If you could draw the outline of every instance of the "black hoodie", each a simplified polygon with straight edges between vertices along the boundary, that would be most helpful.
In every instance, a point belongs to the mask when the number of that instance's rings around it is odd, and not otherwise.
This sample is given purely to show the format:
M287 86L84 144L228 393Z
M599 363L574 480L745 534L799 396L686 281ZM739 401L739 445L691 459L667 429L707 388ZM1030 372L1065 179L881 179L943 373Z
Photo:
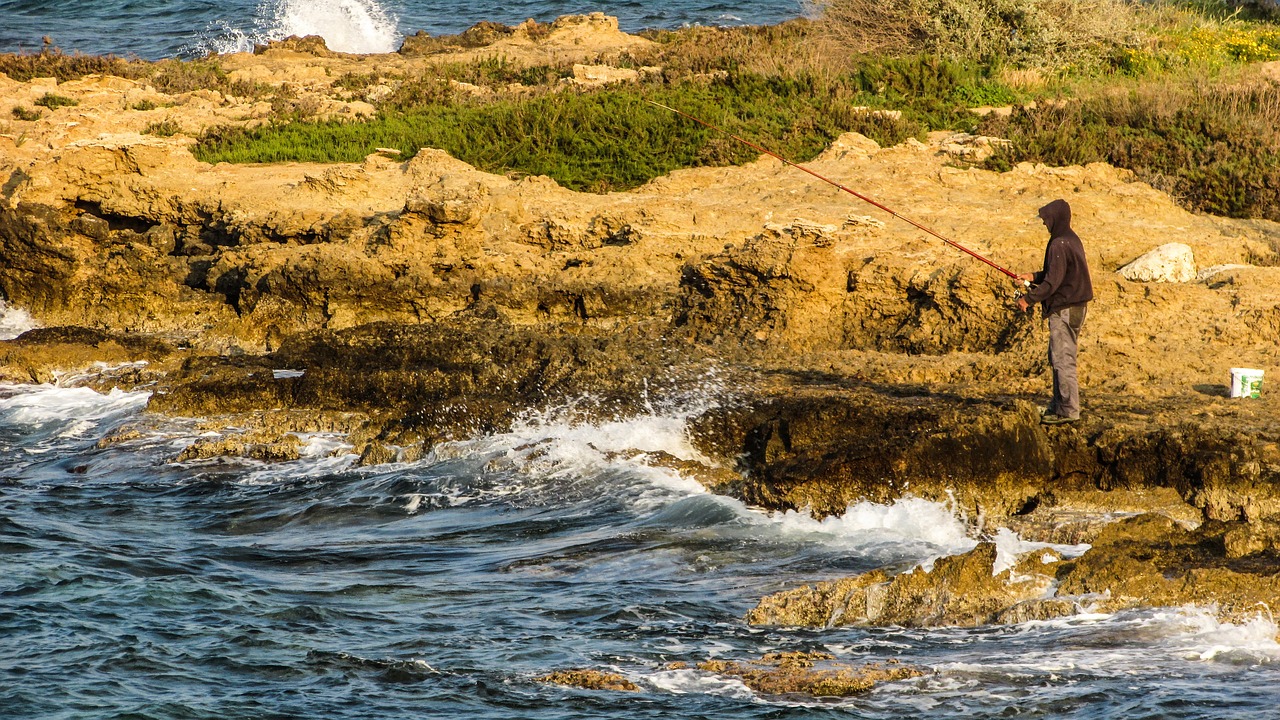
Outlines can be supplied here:
M1071 211L1067 201L1057 199L1039 209L1039 215L1048 228L1050 236L1045 253L1043 270L1035 274L1034 285L1026 295L1026 301L1043 303L1045 312L1052 313L1065 308L1084 305L1093 299L1092 284L1081 240L1070 227Z

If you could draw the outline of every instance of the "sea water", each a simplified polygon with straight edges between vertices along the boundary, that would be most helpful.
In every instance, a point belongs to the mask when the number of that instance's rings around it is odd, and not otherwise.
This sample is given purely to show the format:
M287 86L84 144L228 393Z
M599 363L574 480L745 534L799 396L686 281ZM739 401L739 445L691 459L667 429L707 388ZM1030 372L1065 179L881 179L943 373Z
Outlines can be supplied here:
M548 720L566 718L1273 718L1280 703L1280 651L1272 618L1223 625L1209 608L1181 608L967 629L842 628L807 630L748 627L741 618L764 594L888 565L904 569L972 548L978 539L949 506L912 497L886 506L863 502L821 522L804 512L767 513L710 492L657 459L702 460L683 432L687 417L725 399L714 383L632 418L592 424L574 423L570 414L534 409L509 432L448 443L418 462L359 468L342 435L303 434L301 459L272 465L226 458L176 463L182 449L210 433L193 420L146 416L147 392L90 390L92 377L81 373L46 385L0 385L0 718L484 718ZM335 49L359 52L393 51L402 34L456 32L482 19L508 22L598 10L621 17L623 28L779 21L802 12L800 4L683 2L614 4L387 2L340 0L249 2L125 0L72 3L0 0L0 50L36 49L46 33L64 50L160 57L230 51L291 34L321 33ZM738 681L671 664L752 658L792 650L829 652L849 664L897 660L927 673L843 700L761 696ZM642 688L639 693L576 690L537 682L544 673L575 667L618 672ZM36 325L22 309L0 306L0 338L8 339ZM1033 546L1003 532L994 537L1002 564ZM138 428L122 441L101 442L125 424Z
M685 418L723 399L713 383L634 418L582 424L564 412L531 412L509 432L446 443L419 462L360 467L342 435L304 434L302 459L273 464L225 458L175 463L181 449L209 433L194 421L146 416L147 393L48 384L0 388L0 718L532 718L1080 718L1255 718L1273 716L1280 693L1280 646L1270 617L1236 625L1219 623L1211 609L1193 607L966 629L836 628L823 630L749 627L741 618L765 594L887 565L906 568L970 549L978 539L947 505L908 498L886 506L864 502L822 522L802 513L768 513L708 492L698 482L664 466L661 457L704 461L685 435ZM839 700L758 695L740 682L691 668L708 659L742 660L793 650L829 652L852 665L893 659L926 671L922 678L883 684L864 696ZM641 687L638 693L581 690L540 683L544 673L578 667L618 672ZM1005 554L1034 548L1006 533L996 541ZM99 442L125 424L135 429L118 442Z
M64 51L132 56L148 59L252 50L254 44L296 35L321 34L331 49L356 53L395 52L405 35L424 30L434 35L459 32L482 20L514 25L530 18L547 23L562 15L601 12L617 17L623 30L633 33L647 28L673 28L690 25L729 25L774 23L802 15L804 0L754 0L731 4L716 0L658 0L654 2L565 2L561 0L520 0L501 2L487 0L117 0L54 2L46 0L0 0L0 52L38 51L47 35Z

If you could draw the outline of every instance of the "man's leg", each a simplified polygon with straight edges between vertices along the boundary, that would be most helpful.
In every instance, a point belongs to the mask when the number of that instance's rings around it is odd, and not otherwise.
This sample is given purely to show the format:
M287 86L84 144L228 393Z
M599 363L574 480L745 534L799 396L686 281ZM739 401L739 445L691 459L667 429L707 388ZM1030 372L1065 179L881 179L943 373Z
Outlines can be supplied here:
M1061 396L1061 391L1059 381L1059 377L1058 366L1055 362L1055 357L1054 324L1053 315L1049 315L1050 340L1048 346L1048 360L1052 373L1052 393L1050 402L1044 412L1045 415L1060 415L1059 410L1059 400Z
M1078 418L1080 413L1079 391L1077 369L1078 336L1084 322L1086 312L1084 307L1075 307L1058 311L1049 315L1049 354L1053 377L1054 391L1053 407L1058 416L1069 418Z

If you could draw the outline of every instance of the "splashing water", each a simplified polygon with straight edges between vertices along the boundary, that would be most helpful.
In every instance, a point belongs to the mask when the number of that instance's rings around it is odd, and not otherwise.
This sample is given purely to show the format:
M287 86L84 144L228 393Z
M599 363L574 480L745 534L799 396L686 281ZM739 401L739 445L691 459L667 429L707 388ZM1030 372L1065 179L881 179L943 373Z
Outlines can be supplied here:
M32 318L30 314L21 308L10 306L0 299L0 340L9 340L17 337L27 331L39 327L38 323Z
M300 36L317 35L323 37L329 49L341 52L367 54L396 52L401 39L397 18L373 0L269 0L258 6L258 18L252 30L223 26L220 37L208 42L209 49L221 53L250 52L256 44L279 40L292 35Z
M965 551L976 542L953 507L910 497L888 505L856 503L840 516L818 520L804 513L767 513L707 491L682 472L706 461L686 434L686 415L705 392L635 417L575 423L572 412L531 415L508 432L447 443L419 461L358 468L340 436L307 435L301 459L266 466L255 461L170 462L201 425L153 418L122 442L98 442L115 428L140 420L147 395L50 386L0 386L0 540L7 562L0 593L10 604L0 624L0 717L56 717L88 696L102 716L148 708L151 715L215 716L384 717L562 718L771 717L953 717L970 720L1007 715L1093 719L1137 716L1201 720L1271 716L1280 679L1280 646L1268 612L1239 624L1224 623L1212 609L1190 608L1095 614L980 628L835 628L828 631L746 627L740 617L764 594L828 578ZM897 659L928 674L842 701L767 696L696 666L707 659L745 660L768 653L816 650L853 664ZM535 679L547 671L579 667L617 671L643 689L623 698L548 685ZM1045 546L1008 534L995 538L1004 562ZM203 691L211 685L247 688L232 707Z

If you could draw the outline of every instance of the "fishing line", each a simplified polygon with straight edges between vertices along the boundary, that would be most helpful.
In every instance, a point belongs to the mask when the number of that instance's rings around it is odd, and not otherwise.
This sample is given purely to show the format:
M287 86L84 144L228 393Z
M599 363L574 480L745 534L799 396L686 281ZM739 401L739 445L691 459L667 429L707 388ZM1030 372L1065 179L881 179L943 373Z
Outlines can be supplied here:
M682 111L651 100L645 100L650 104L677 114L727 136L776 159L791 167L798 169L863 201L941 240L948 245L961 251L1028 287L1030 283L1019 279L1016 274L978 253L946 237L934 230L856 191L822 175L781 155L708 122Z

